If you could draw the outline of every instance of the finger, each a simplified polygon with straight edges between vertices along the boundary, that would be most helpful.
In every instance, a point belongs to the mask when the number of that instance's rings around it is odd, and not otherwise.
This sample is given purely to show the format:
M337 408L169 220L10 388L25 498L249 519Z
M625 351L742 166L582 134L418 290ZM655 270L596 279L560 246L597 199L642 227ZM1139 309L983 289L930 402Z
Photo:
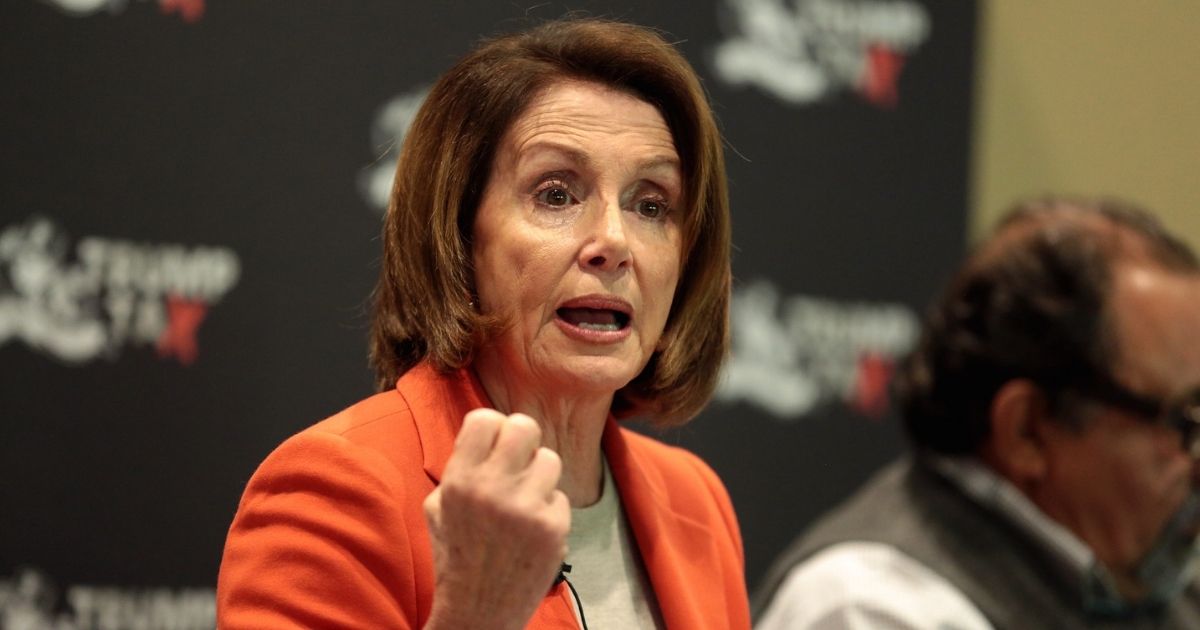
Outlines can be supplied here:
M528 467L536 451L541 444L541 429L533 419L523 414L511 414L502 425L489 458L503 470L512 473L520 472Z
M552 493L549 509L554 518L559 524L558 533L561 539L561 558L565 559L569 549L567 541L567 536L571 527L571 509L569 500L563 491L556 489Z
M526 478L525 483L530 491L546 497L549 502L553 500L552 494L557 488L562 473L562 462L560 456L551 449L544 447L539 447L535 453L526 471Z
M441 489L437 486L426 498L423 502L423 509L427 523L434 532L440 527L441 521Z
M452 459L461 464L476 464L485 460L492 450L500 430L506 419L505 415L493 409L480 408L468 412L464 417L463 424L456 438Z

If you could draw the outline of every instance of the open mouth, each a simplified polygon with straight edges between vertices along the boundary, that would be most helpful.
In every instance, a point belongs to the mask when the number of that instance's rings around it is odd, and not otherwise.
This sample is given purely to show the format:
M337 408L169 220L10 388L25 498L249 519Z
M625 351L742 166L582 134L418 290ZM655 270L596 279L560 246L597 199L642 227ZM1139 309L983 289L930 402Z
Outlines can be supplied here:
M622 330L628 326L630 319L628 314L617 310L598 308L564 307L556 310L559 318L574 326L587 330L610 332Z

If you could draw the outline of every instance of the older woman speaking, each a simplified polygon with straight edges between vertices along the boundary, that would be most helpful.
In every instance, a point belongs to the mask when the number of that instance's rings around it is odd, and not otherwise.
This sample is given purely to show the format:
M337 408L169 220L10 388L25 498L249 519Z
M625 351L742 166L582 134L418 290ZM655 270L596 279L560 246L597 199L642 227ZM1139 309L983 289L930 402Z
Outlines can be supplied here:
M372 357L383 391L285 441L258 469L245 491L228 536L218 584L218 625L228 630L274 628L749 628L741 540L731 503L717 476L694 455L625 430L615 420L636 415L662 426L685 423L708 400L727 346L730 230L720 137L696 75L680 54L653 31L632 25L592 20L557 21L488 42L456 64L433 87L405 141L384 226L382 271L375 295Z

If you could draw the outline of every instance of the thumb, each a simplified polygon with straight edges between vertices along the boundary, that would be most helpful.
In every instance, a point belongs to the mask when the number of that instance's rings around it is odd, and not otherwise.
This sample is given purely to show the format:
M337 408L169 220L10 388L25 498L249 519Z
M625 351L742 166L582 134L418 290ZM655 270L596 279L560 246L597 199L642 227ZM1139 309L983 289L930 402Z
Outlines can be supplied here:
M441 504L441 490L440 486L433 490L426 498L423 503L423 509L426 520L432 530L436 530L440 526L442 513Z

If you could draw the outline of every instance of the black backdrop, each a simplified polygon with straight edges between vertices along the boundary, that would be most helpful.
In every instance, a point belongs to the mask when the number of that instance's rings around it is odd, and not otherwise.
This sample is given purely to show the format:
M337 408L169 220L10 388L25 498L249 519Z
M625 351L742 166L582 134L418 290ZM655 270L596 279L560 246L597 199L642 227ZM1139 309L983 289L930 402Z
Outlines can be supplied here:
M258 462L284 437L371 392L365 357L366 301L376 270L380 213L370 182L385 182L394 156L388 147L425 88L478 38L577 10L663 28L703 76L726 136L735 232L735 352L717 401L690 425L662 436L700 453L726 481L742 521L751 587L791 536L900 448L899 432L884 395L892 363L913 341L917 314L963 249L975 18L974 3L906 0L719 0L658 2L454 2L421 4L380 0L11 0L0 10L0 314L0 627L211 627L211 597L223 539L242 487Z

